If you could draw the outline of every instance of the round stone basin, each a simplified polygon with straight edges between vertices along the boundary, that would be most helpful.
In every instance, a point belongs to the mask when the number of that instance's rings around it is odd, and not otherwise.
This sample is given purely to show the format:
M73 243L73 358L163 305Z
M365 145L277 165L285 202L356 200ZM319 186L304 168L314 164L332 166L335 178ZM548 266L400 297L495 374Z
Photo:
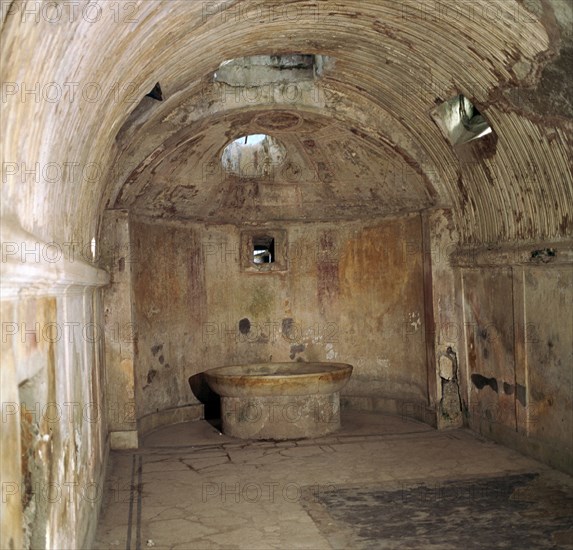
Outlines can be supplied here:
M290 395L328 394L339 391L347 382L353 370L351 365L340 363L265 363L249 365L221 367L209 370L204 373L210 388L222 397Z
M349 380L353 369L352 365L341 363L318 362L314 363L268 363L222 367L205 371L205 378L210 388L221 396L221 412L223 432L234 437L253 439L289 439L321 436L332 432L340 427L339 392Z

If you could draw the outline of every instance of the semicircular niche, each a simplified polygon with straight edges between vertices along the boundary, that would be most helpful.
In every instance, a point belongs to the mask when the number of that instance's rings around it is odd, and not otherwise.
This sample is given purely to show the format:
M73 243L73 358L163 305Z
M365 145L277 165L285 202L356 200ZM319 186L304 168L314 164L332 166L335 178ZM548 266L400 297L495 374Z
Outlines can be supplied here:
M264 134L251 134L240 137L229 143L223 151L221 159L223 169L228 173L239 177L248 179L268 177L276 168L283 163L286 157L286 150L282 143L270 135Z

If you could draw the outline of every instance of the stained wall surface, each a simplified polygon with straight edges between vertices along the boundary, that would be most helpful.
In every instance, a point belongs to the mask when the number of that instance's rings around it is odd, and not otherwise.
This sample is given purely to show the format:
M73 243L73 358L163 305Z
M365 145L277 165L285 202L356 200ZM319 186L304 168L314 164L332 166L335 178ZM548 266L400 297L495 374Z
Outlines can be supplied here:
M195 400L188 378L216 366L273 361L333 361L350 363L356 368L343 395L380 400L379 408L395 406L392 399L418 403L427 401L425 337L422 328L424 308L420 216L412 216L375 223L352 222L341 227L336 224L275 224L254 229L231 226L191 224L180 226L132 222L131 230L134 247L133 263L137 345L136 370L136 398L139 416L166 408L184 405ZM250 262L253 252L241 245L241 239L253 232L274 235L279 265L266 264L260 271ZM263 271L271 265L277 270Z
M462 393L466 416L471 427L486 436L517 447L561 469L571 472L573 468L573 408L571 403L573 384L573 317L571 313L573 301L573 270L568 254L570 248L557 247L553 252L566 258L558 262L554 256L542 256L547 249L528 251L514 250L503 258L503 265L495 265L496 258L475 257L475 266L460 268L464 315L465 349L461 349L467 369Z
M69 254L51 244L33 240L28 234L3 225L2 322L2 435L1 454L2 476L2 503L1 546L5 548L55 548L82 547L92 540L104 494L105 469L108 455L107 423L108 415L105 396L104 351L105 344L101 287L108 283L110 276L85 262L80 255ZM22 261L24 250L28 261Z
M442 4L429 0L373 0L260 2L254 13L251 0L214 3L183 0L138 0L95 4L87 0L65 3L18 0L0 3L2 178L2 304L3 320L2 401L7 404L56 398L59 404L128 400L137 416L100 417L93 423L57 421L52 439L39 419L32 435L23 429L34 424L9 413L2 434L2 477L24 488L29 471L20 454L38 437L37 475L98 482L110 442L128 447L137 444L136 423L164 407L179 407L195 399L185 379L208 366L263 357L318 359L334 354L358 365L346 399L353 406L388 408L394 399L424 399L443 427L459 422L454 410L457 383L467 409L464 424L570 471L562 450L571 432L571 280L573 224L572 100L573 5L567 0L496 0ZM284 231L289 259L301 244L302 266L288 263L288 271L262 275L241 271L240 262L217 259L209 243L243 247L238 228L255 224ZM330 61L309 77L268 84L260 74L247 85L217 80L214 75L225 60L287 54L327 56ZM227 177L220 169L221 152L233 139L263 131L283 143L287 160L266 178ZM54 547L70 547L90 538L98 504L77 497L74 503L48 502L33 525ZM454 145L436 119L436 108L461 94L489 121L492 131L480 140ZM2 513L2 548L28 540L25 491L20 491ZM42 342L41 332L56 323L79 323L81 342ZM124 262L138 250L146 258L119 274L108 259L113 242L125 248ZM394 267L403 236L422 243L419 262L408 254L404 270ZM514 326L534 324L539 341L526 341L519 331L489 334L487 326L507 326L512 311ZM92 245L105 254L82 254L82 261L56 262L54 254L75 247L88 252ZM94 318L104 326L104 344L82 338ZM236 340L238 321L251 323L257 342ZM24 322L39 322L40 337L9 332ZM111 342L114 323L137 327L139 335L115 334L122 342ZM310 252L318 242L322 250L341 249L334 264ZM255 331L265 322L278 323L277 341ZM457 248L475 247L476 258L450 261ZM442 243L449 253L439 265L433 247ZM339 342L324 342L325 332L336 326ZM164 101L146 96L159 82ZM122 224L105 214L115 210L126 211ZM515 261L506 250L514 247L526 253ZM443 327L460 326L458 341ZM420 211L429 222L413 229ZM464 331L465 324L481 327L477 334ZM127 403L104 405L109 414ZM101 389L122 382L124 391ZM478 258L493 251L497 256L484 262ZM522 423L534 410L538 421ZM174 368L185 376L168 376Z

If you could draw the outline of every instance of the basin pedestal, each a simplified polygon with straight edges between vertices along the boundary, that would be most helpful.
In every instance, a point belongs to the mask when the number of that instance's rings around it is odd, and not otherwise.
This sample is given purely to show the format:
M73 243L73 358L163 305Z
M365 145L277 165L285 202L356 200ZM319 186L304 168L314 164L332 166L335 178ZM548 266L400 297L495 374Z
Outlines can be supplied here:
M339 392L326 395L285 396L265 396L247 398L239 397L221 397L221 411L223 432L228 435L239 438L248 439L291 439L320 437L340 429L340 407Z
M264 364L222 367L205 371L205 378L211 389L221 396L221 413L223 434L243 439L287 439L314 438L329 434L340 428L340 391L348 381L353 369L351 365L339 363L268 363Z

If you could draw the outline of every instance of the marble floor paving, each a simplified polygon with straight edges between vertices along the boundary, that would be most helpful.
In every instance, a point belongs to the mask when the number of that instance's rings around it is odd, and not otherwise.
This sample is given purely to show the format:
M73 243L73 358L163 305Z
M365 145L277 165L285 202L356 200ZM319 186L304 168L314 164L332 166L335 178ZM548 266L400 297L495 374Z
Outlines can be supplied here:
M464 429L439 432L424 424L404 418L346 410L342 415L343 427L338 433L317 439L279 442L238 440L225 436L206 421L178 424L149 433L142 448L134 452L112 452L103 506L94 549L133 549L152 547L159 549L268 549L427 548L438 549L480 548L573 548L573 479L509 449L483 439Z

